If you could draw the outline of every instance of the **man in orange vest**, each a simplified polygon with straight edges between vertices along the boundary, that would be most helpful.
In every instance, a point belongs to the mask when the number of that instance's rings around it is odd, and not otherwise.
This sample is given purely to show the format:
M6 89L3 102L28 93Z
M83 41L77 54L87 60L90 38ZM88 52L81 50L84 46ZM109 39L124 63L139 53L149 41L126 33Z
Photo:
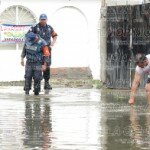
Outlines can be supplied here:
M52 56L51 52L52 48L53 47L55 43L57 38L57 34L54 30L53 27L47 24L47 15L45 14L41 14L39 18L39 23L32 27L30 27L32 28L28 31L31 32L41 35L39 36L46 41L49 49L50 54L49 59L49 63L48 61L46 69L47 70L43 71L43 76L45 81L44 84L44 89L46 89L51 90L52 88L50 84L49 85L50 74L51 58L52 60L51 54ZM51 40L52 38L52 42Z

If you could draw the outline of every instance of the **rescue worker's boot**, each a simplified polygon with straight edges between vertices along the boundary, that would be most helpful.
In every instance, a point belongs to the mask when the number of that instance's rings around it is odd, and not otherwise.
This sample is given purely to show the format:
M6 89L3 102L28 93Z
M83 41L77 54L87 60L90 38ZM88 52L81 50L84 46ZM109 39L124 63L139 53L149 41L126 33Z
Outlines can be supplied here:
M29 95L29 90L26 90L25 93L27 95Z
M39 95L39 91L34 90L34 95Z
M42 81L38 80L36 81L35 79L34 84L34 95L39 95L41 82Z
M45 80L44 87L45 90L52 90L52 89L51 85L50 85L48 80Z
M30 92L32 82L32 78L28 79L26 77L25 82L24 90L26 95L29 95L29 90Z

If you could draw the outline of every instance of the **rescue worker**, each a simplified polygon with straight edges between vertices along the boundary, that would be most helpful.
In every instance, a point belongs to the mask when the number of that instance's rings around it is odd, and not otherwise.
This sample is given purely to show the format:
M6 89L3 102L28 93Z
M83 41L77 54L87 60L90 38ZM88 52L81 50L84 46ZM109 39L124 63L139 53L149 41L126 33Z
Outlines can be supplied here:
M148 98L148 102L150 105L150 54L145 56L144 54L140 54L140 53L136 55L136 65L137 65L135 69L135 73L134 78L131 89L130 98L128 102L130 104L134 104L135 100L136 91L138 87L141 80L141 78L143 74L147 74L148 76L147 81L145 87L147 94Z
M29 92L31 88L32 82L32 77L34 80L34 93L35 95L39 95L41 82L42 78L42 71L46 69L46 64L48 61L50 53L49 52L48 47L45 41L38 35L32 32L29 32L26 36L26 38L23 50L21 56L21 65L24 66L24 58L26 57L25 73L25 87L24 85L25 94L29 95Z
M46 41L49 48L50 55L49 59L49 63L48 61L46 69L47 70L43 71L43 77L45 81L44 84L44 89L49 90L53 89L52 88L49 82L50 77L50 73L51 59L52 59L51 56L51 50L55 43L57 38L57 34L54 30L53 27L47 24L47 15L45 14L41 14L39 18L39 23L32 27L31 28L29 31L29 32L33 32L40 35L40 37ZM52 38L52 42L51 40Z

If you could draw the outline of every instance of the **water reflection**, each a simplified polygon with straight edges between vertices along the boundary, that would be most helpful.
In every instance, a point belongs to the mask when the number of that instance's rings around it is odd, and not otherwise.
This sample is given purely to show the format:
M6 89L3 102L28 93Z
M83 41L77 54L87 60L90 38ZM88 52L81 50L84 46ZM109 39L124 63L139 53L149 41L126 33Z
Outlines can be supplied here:
M98 90L94 90L72 89L66 89L63 94L58 96L53 98L52 109L52 124L53 136L52 141L53 147L54 149L71 150L77 150L75 149L82 150L84 149L89 150L100 150L102 149L101 140L100 140L102 133L102 129L100 125L101 119L101 111L99 105L100 98L100 94Z
M62 89L58 91L53 90L53 92L49 93L46 92L47 96L43 95L36 98L32 96L26 97L25 102L25 108L24 127L23 132L24 136L23 143L24 149L35 149L50 150L64 149L66 150L75 149L84 150L82 149L91 150L102 150L101 138L102 133L101 120L101 112L99 104L100 99L100 95L99 90L92 90L66 89Z
M103 114L105 113L107 117L105 127L107 129L106 142L106 149L111 150L119 149L124 150L130 149L139 150L146 149L150 150L150 127L149 129L150 123L150 105L147 105L146 97L139 97L137 95L137 100L135 105L130 107L127 103L129 96L126 92L126 97L125 94L124 96L125 92L116 92L112 93L112 92L103 93L104 97L103 98L106 102L104 105Z
M142 111L145 111L145 116L142 114L138 114L141 113L141 110L139 113L138 109L136 107L132 106L130 112L131 129L131 135L130 133L132 143L137 147L138 147L142 149L150 149L150 132L149 128L150 124L150 107L148 104ZM142 120L144 121L141 121Z
M135 144L137 147L141 144L142 140L141 134L142 134L141 130L142 128L139 123L139 120L137 119L139 119L136 111L134 107L135 106L131 106L130 111L130 116L131 128L130 132L131 134L130 135L132 144Z
M33 100L31 101L28 97L25 101L25 114L24 131L25 136L24 143L25 147L28 148L43 148L43 150L48 150L51 146L51 137L50 139L52 129L51 120L51 109L49 103L50 98L36 98Z
M128 91L123 91L111 92L113 91L106 92L93 89L81 89L63 88L53 89L49 94L45 95L44 93L36 97L31 95L27 97L21 94L22 88L18 88L16 93L10 92L7 87L6 92L3 88L3 92L0 91L0 150L66 150L115 150L117 149L126 150L130 149L135 150L150 149L150 105L147 105L146 97L137 97L135 106L131 107L127 104L129 96Z

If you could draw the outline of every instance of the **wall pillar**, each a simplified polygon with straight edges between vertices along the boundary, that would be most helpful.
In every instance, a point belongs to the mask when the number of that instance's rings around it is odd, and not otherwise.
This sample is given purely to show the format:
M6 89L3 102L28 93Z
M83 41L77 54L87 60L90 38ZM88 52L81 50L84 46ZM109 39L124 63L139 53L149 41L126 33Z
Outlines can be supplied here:
M107 10L106 9L106 5L105 0L102 0L101 3L101 7L100 14L101 12L100 19L100 62L101 66L100 73L101 81L104 82L106 81L106 66L107 68L106 64L107 48L107 29L106 18L106 14Z

